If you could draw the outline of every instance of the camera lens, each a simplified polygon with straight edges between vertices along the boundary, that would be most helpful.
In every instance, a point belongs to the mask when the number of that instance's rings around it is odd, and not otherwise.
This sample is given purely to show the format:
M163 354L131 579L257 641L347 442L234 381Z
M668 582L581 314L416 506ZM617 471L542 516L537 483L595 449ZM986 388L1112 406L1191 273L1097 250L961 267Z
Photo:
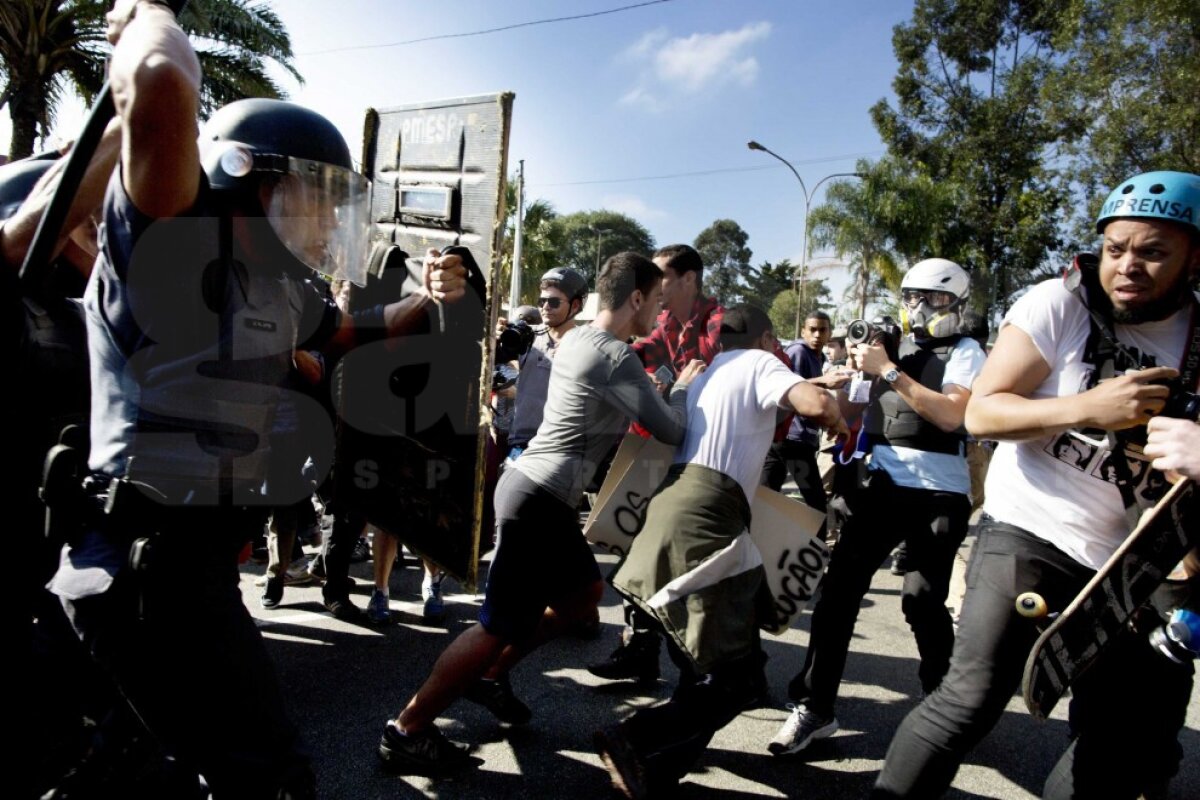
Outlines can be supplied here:
M848 325L846 339L853 344L859 344L865 342L869 336L870 332L870 324L864 320L861 319L853 321Z

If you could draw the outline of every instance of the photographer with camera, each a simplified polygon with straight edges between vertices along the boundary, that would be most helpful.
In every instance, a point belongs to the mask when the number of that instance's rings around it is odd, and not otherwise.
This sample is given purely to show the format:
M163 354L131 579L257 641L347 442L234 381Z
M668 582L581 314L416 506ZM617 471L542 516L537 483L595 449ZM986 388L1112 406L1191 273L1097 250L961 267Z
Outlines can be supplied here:
M582 310L589 292L586 277L570 267L555 267L542 276L537 304L545 328L536 331L521 320L509 324L508 330L513 334L502 334L502 343L506 338L519 343L514 348L519 367L513 420L508 439L507 463L515 461L525 449L541 424L548 391L551 369L557 348L563 337L576 326L575 318Z
M960 333L960 316L968 296L970 277L957 263L934 257L915 264L902 279L901 325L884 316L876 325L860 320L850 324L847 336L862 372L872 377L869 387L859 379L850 384L850 397L840 396L844 417L852 418L866 400L864 428L871 448L863 485L848 498L851 514L843 527L812 616L811 636L803 668L789 684L789 695L796 705L768 749L777 755L802 751L811 741L832 735L839 727L833 711L860 605L880 564L900 541L907 541L909 568L902 593L903 613L915 636L921 656L919 672L923 692L932 692L946 672L954 636L952 621L945 605L954 555L967 533L970 483L964 448L966 433L962 426L966 404L986 356L978 343Z
M939 688L907 716L892 741L873 798L935 798L945 793L966 753L993 727L1021 682L1025 660L1040 630L1015 612L1014 599L1023 592L1038 592L1051 610L1063 610L1129 534L1140 509L1153 504L1168 488L1164 468L1198 474L1194 394L1200 369L1200 301L1190 287L1200 273L1200 175L1158 171L1134 177L1117 186L1102 207L1096 225L1104 240L1100 257L1079 256L1063 280L1048 280L1034 287L1010 308L967 411L967 425L976 438L1000 439L988 475L984 517L970 567L967 593L949 672ZM1168 659L1148 645L1145 631L1120 637L1071 687L1070 722L1073 740L1045 783L1043 798L1162 796L1183 755L1178 739L1192 687L1193 665ZM1197 594L1195 574L1172 587ZM1159 420L1159 416L1190 413L1189 419Z

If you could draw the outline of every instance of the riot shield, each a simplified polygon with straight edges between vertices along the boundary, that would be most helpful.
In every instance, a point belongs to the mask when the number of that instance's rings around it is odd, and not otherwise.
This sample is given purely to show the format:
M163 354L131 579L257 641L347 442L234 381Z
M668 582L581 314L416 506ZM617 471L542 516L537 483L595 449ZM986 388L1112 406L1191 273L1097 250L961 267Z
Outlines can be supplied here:
M375 244L367 286L351 288L349 302L353 311L404 298L420 286L423 256L429 248L468 247L478 268L470 277L467 296L455 304L430 307L427 327L399 339L360 346L343 358L334 379L339 419L334 474L334 503L352 509L458 578L469 591L475 589L482 537L487 548L491 545L490 521L484 517L492 505L485 466L495 325L499 292L495 290L503 228L507 149L513 94L501 93L366 112L363 170L373 181L372 215Z

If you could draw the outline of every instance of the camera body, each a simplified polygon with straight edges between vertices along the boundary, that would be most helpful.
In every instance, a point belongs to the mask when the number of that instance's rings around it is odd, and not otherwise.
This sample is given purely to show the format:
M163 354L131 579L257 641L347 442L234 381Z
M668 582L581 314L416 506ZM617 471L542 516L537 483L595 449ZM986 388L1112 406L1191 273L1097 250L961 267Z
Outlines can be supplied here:
M1177 378L1163 382L1171 390L1160 414L1161 416L1185 419L1194 422L1200 422L1200 395L1185 389L1180 378Z
M847 327L846 342L851 345L864 344L881 344L892 359L896 361L900 341L903 335L902 327L889 315L876 316L871 322L864 319L857 319L850 322Z
M497 364L512 361L527 353L532 346L535 338L535 329L522 319L514 322L509 322L497 338L496 359Z
M533 344L536 333L533 327L523 320L506 323L505 329L497 337L495 364L492 379L492 391L499 391L515 385L518 371L509 366L509 362L517 359L529 351Z

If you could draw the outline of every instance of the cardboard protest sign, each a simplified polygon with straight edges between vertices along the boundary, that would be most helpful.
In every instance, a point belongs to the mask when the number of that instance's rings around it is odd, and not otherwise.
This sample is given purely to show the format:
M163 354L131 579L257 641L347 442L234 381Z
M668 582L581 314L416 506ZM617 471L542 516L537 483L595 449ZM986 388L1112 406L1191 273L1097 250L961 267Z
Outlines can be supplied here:
M786 630L815 594L831 554L824 541L825 515L800 501L759 486L751 507L752 520L750 535L761 556L776 615L775 620L763 621L762 627L774 634ZM618 451L584 528L585 535L589 541L623 557L643 524L647 505L671 466L675 448L657 441L636 436L626 436Z

